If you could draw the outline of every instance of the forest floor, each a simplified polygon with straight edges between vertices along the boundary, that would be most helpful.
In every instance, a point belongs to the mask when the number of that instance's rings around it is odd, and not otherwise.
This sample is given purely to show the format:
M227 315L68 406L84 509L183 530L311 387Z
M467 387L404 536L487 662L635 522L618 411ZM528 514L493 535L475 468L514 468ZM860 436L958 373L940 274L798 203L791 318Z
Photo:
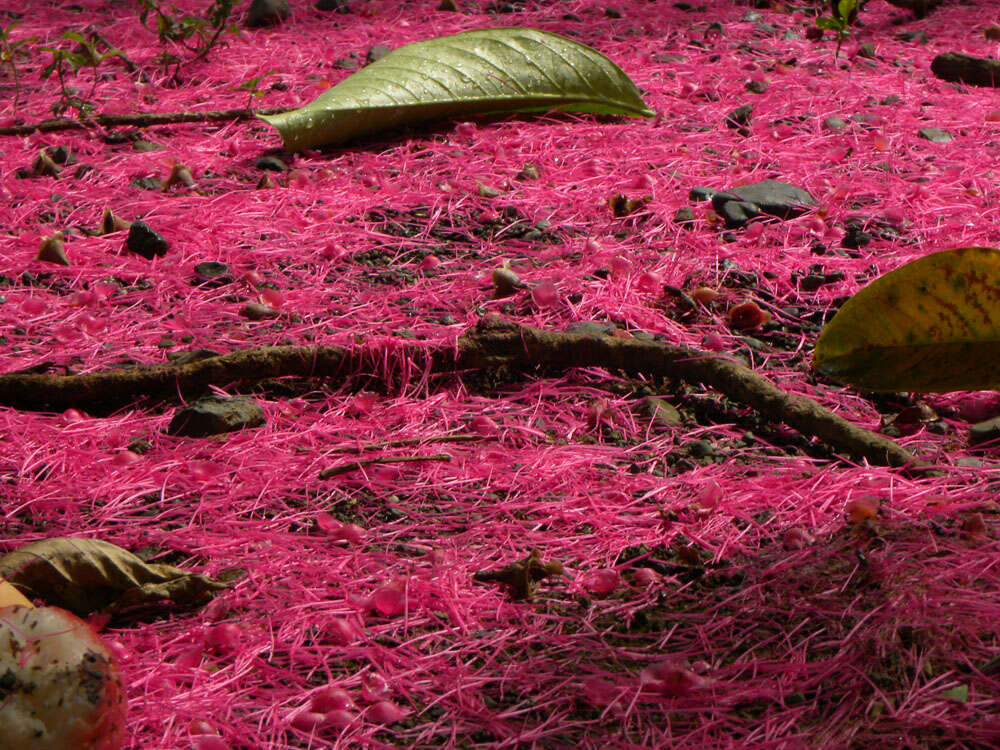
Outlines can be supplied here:
M993 0L950 1L924 18L873 0L837 59L834 39L808 40L809 3L757 10L738 0L457 1L458 12L439 11L437 0L349 0L341 13L296 0L283 24L230 33L202 60L142 27L136 1L38 2L0 9L20 52L0 70L0 127L46 119L61 95L58 76L40 76L63 32L96 29L136 66L109 59L64 78L99 114L299 106L362 66L370 50L486 26L529 26L570 36L607 54L638 84L654 119L566 115L463 118L375 136L340 147L287 155L275 130L256 120L41 133L0 138L0 347L2 371L85 373L168 361L199 347L222 353L276 344L362 346L376 354L369 369L337 381L287 378L218 386L215 393L249 397L264 410L264 425L212 437L168 435L180 398L108 410L100 404L0 408L0 553L51 536L94 536L161 562L235 582L204 608L146 608L111 619L102 634L120 653L129 699L129 748L518 747L648 748L995 747L1000 741L1000 561L997 450L969 444L969 425L1000 414L995 393L871 396L814 376L809 363L818 332L847 297L879 275L936 249L1000 243L1000 99L996 91L937 80L929 64L942 51L997 57L1000 45L982 32L1000 18ZM886 431L941 472L916 476L841 454L701 385L594 368L433 376L399 356L402 347L450 345L488 314L550 331L597 320L622 337L651 337L741 360L785 391L810 397L859 426ZM819 205L801 217L726 230L692 188L724 189L771 178L809 190ZM143 220L170 243L165 255L149 260L124 250L125 232L95 234L106 208L127 221ZM526 595L475 577L533 554L563 567ZM312 722L309 697L329 683L346 689L356 706ZM750 299L773 315L758 330L734 330L727 310ZM35 260L40 241L63 231L69 267ZM525 286L497 298L491 274L506 261ZM320 472L355 459L421 455L435 460L353 465L320 479ZM32 169L41 149L62 147L59 176ZM714 302L689 308L680 294L704 286L720 292ZM189 168L195 185L161 186L177 163ZM743 128L725 118L743 104L754 108ZM917 135L925 127L948 132L936 142ZM267 73L253 98L241 84ZM208 4L177 0L184 13Z

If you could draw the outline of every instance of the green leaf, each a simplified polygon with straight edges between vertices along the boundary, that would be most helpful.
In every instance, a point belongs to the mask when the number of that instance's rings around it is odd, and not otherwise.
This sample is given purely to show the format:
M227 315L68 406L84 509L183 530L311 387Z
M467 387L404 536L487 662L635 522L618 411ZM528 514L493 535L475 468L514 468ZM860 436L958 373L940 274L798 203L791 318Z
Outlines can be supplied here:
M310 103L291 112L258 117L278 129L286 148L293 151L324 145L330 145L397 126L442 118L484 113L566 111L638 116L652 116L634 83L608 58L586 45L546 32L523 27L475 30L410 44L395 50L331 88Z
M846 23L848 22L852 13L856 10L857 0L839 0L837 8L839 18Z
M816 19L815 24L820 29L836 31L841 31L845 28L845 24L840 20L827 15Z
M850 298L822 331L814 353L814 367L823 374L863 390L890 392L895 391L940 392L997 388L1000 379L1000 250L986 247L967 247L932 253L883 276Z
M942 692L942 695L958 702L964 703L968 701L969 687L967 684L960 684Z

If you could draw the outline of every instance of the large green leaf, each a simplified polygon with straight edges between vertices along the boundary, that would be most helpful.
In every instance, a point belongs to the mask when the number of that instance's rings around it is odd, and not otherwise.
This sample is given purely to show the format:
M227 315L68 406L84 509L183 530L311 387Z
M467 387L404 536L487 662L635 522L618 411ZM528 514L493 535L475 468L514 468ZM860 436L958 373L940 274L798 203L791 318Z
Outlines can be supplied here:
M397 126L441 118L481 113L550 111L555 110L636 116L652 116L635 85L617 65L589 46L549 33L525 27L476 30L409 44L395 50L342 81L305 106L280 114L259 117L279 130L286 148L292 151L324 145L330 145Z
M869 391L944 392L958 390L992 389L1000 385L1000 250L984 247L968 247L932 253L887 274L850 298L821 332L814 354L814 367L830 377Z

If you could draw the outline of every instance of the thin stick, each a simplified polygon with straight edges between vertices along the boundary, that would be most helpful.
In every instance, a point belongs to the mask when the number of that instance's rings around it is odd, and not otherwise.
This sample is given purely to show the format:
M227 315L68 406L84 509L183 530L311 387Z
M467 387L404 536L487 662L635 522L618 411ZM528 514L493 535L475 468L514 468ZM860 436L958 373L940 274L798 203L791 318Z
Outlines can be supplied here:
M371 450L390 448L404 447L429 443L462 443L483 440L484 436L468 434L450 434L445 435L421 437L371 443L361 446L339 446L330 450L337 452L350 453L361 453Z
M256 110L244 108L237 109L194 112L143 113L125 114L98 114L91 117L94 122L103 127L143 127L184 123L250 120L259 114L269 115L289 111L293 107L279 107ZM37 132L49 132L74 129L87 129L88 125L77 120L66 118L54 118L30 124L0 127L0 136L22 136Z
M873 464L915 467L925 465L891 439L848 422L811 399L784 392L747 367L711 353L649 341L602 336L549 332L484 318L474 330L459 339L457 347L446 345L435 348L416 345L402 347L393 355L428 364L435 374L501 367L529 371L543 365L560 368L601 367L636 375L647 374L705 384L735 401L753 407L773 421L783 422L807 436L817 437L838 451L865 458ZM37 410L59 410L103 404L126 404L139 397L171 398L179 393L198 393L213 385L222 386L239 381L250 382L285 376L336 378L346 379L360 371L372 371L373 364L384 359L384 352L362 348L278 346L243 350L178 366L165 365L73 375L25 374L0 375L0 405Z
M441 461L450 462L452 458L449 454L437 454L418 456L387 456L366 458L348 462L322 470L318 475L318 479L326 479L358 470L370 465L374 465L431 461Z

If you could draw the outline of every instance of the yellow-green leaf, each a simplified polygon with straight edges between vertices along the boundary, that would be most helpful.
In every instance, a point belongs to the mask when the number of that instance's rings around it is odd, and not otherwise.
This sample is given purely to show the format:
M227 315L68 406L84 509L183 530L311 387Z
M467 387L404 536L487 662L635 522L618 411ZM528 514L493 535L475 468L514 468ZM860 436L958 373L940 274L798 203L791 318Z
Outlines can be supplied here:
M883 276L849 299L821 333L814 354L814 367L823 374L863 390L890 391L940 392L997 388L1000 379L1000 250L984 247L967 247L932 253Z
M613 61L584 44L547 32L526 28L498 28L475 30L413 43L396 49L337 84L306 105L290 112L258 117L277 128L288 151L341 143L354 137L439 118L498 112L541 112L554 110L649 117L653 113L644 103L636 86Z

